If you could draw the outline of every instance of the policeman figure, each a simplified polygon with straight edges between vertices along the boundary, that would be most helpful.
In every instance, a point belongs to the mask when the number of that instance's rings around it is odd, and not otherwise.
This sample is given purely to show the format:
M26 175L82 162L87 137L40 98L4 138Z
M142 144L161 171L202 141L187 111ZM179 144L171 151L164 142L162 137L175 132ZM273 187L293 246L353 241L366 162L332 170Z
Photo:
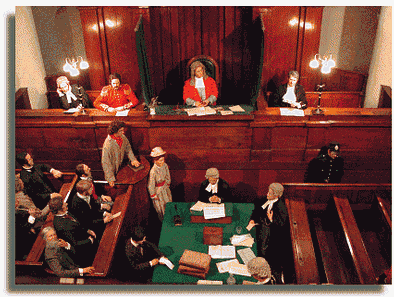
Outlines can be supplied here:
M310 183L340 183L342 177L344 173L343 169L344 165L344 161L342 157L339 156L340 149L340 145L337 141L332 141L329 146L322 149L318 156L309 163L305 178L305 182Z

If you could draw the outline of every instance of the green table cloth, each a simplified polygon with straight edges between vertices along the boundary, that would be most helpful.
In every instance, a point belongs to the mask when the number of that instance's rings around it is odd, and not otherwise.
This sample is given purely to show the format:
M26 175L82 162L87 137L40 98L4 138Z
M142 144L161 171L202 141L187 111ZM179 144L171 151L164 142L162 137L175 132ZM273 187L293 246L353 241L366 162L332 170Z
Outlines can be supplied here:
M168 284L196 284L199 278L177 273L179 265L179 260L185 249L187 249L208 254L208 245L203 245L203 230L204 226L214 226L223 228L223 241L222 245L231 245L230 239L233 235L237 234L235 230L238 225L242 227L241 234L245 234L250 233L254 239L256 235L254 227L250 232L246 230L251 215L255 205L251 203L232 203L232 224L190 223L190 208L195 202L190 203L186 202L171 202L166 205L166 207L159 243L159 248L169 260L176 266L171 270L165 265L157 265L154 270L152 281L155 283ZM229 272L219 273L217 268L216 263L229 260L231 259L212 259L210 269L206 277L207 280L222 280L224 285L229 276ZM254 278L240 275L234 275L237 284L242 284L242 280L256 281ZM182 219L182 226L174 226L173 218L176 214L180 215ZM256 241L251 248L257 257ZM235 253L240 264L244 264L238 253ZM236 250L248 248L244 246L236 246Z

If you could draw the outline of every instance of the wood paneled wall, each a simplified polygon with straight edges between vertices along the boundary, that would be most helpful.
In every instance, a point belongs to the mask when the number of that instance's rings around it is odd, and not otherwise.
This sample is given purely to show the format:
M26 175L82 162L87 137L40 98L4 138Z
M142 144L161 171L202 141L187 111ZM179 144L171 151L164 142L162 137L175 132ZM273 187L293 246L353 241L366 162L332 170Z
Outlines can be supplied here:
M182 100L182 91L183 83L189 76L186 64L189 59L197 55L210 55L219 63L220 71L219 92L224 103L249 103L251 91L258 78L258 70L260 51L260 42L255 42L264 26L265 44L262 83L262 91L272 91L279 84L285 81L288 71L294 69L298 70L301 76L300 83L304 85L307 91L313 91L316 83L320 81L319 72L309 68L308 63L318 51L323 7L270 7L233 7L229 6L213 7L173 7L80 7L80 11L87 55L91 66L89 70L90 82L92 90L100 90L108 81L108 75L113 71L121 74L124 82L129 84L138 96L141 90L135 45L135 36L134 29L142 13L146 31L147 49L151 67L154 88L164 103L171 104Z

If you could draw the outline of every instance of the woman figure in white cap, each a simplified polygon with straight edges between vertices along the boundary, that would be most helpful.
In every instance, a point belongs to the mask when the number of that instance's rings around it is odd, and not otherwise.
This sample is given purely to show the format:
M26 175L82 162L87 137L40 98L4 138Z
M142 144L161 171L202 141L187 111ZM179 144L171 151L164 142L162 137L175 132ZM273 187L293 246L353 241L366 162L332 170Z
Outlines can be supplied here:
M156 147L152 149L150 156L153 158L154 165L151 167L148 185L148 190L153 203L153 205L158 214L159 220L163 221L166 203L172 202L172 197L170 189L170 185L171 181L170 174L168 166L165 162L165 156L166 152L160 147Z

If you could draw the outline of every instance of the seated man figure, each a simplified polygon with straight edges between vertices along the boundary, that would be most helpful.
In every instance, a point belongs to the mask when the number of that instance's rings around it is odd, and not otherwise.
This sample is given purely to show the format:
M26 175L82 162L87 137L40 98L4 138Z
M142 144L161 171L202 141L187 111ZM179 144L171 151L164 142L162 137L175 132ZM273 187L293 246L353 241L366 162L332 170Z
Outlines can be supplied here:
M91 181L85 180L80 180L76 185L76 190L77 192L74 197L72 197L70 205L70 211L74 216L81 224L89 229L94 230L99 239L100 239L105 228L105 224L113 220L113 218L111 214L109 205L100 203L99 200L92 199L93 185Z
M22 166L22 170L20 174L20 177L24 184L26 194L32 199L34 203L38 208L43 209L48 203L50 199L55 193L55 189L50 181L43 172L50 172L55 178L59 178L62 176L62 172L56 170L50 166L45 164L35 164L31 155L26 152L18 153L16 157L18 163Z
M109 211L110 211L113 205L113 202L111 197L107 195L99 195L96 190L91 172L91 168L87 165L82 163L76 166L76 168L75 173L76 173L78 177L78 181L82 180L86 180L92 182L93 190L92 195L93 199L98 200L102 204L106 204L110 207L109 208L105 208Z
M85 108L90 108L91 104L88 96L83 87L75 84L71 85L67 77L65 76L61 76L56 79L57 87L57 92L60 98L61 105L63 109L75 108L81 105Z
M138 167L140 166L140 164L134 155L129 141L124 134L125 132L125 126L124 122L115 120L110 125L108 128L108 135L104 142L102 152L102 160L101 160L105 178L108 183L109 183L110 187L114 187L116 179L115 175L117 174L122 164L125 154L127 156L133 166Z
M215 80L207 75L206 73L204 64L199 61L195 61L190 65L191 71L191 78L186 81L184 85L183 94L183 100L186 105L201 107L199 106L215 105L218 95L218 91L217 86Z
M146 236L143 228L138 226L133 229L131 236L126 242L125 248L125 252L128 259L132 270L128 273L133 277L133 280L140 282L145 283L150 281L152 276L154 266L164 263L158 262L163 255L156 245L146 240Z
M68 207L67 203L63 201L63 197L59 195L50 200L49 207L54 216L53 225L59 238L61 238L72 245L75 249L76 253L73 259L76 264L83 267L91 265L94 259L97 248L96 237L95 232L82 225L72 214L68 212Z
M133 92L128 84L121 84L121 78L118 73L114 73L109 76L110 85L103 87L100 94L96 99L93 104L95 108L105 111L112 112L120 111L129 109L138 105L138 99Z
M332 141L328 147L323 147L320 152L318 156L309 163L305 178L305 183L340 183L344 172L344 162L343 158L339 156L340 149L340 145L337 141Z
M209 202L213 203L217 203L232 202L232 197L230 187L226 181L219 177L219 171L215 168L209 168L206 172L206 180L202 182L199 192L199 201L209 203Z
M285 202L281 199L284 189L282 185L278 183L271 183L267 195L261 202L256 203L248 225L246 228L250 231L253 227L257 228L256 232L258 256L265 257L270 264L276 278L278 280L277 274L280 274L283 269L285 264L283 259L287 259L286 255L287 251L286 247L289 245L290 236L290 232L288 224L288 214Z
M94 272L94 267L90 266L91 267L80 268L76 265L72 259L69 254L75 253L75 249L67 242L66 243L63 239L59 239L54 228L49 226L42 229L42 236L46 242L45 253L45 259L50 268L57 276L62 277L77 277L86 275Z
M303 87L297 83L299 79L299 73L296 71L290 71L288 75L288 81L286 84L280 85L277 89L276 93L274 95L274 107L291 107L301 109L307 109L307 101L305 96L305 92Z

